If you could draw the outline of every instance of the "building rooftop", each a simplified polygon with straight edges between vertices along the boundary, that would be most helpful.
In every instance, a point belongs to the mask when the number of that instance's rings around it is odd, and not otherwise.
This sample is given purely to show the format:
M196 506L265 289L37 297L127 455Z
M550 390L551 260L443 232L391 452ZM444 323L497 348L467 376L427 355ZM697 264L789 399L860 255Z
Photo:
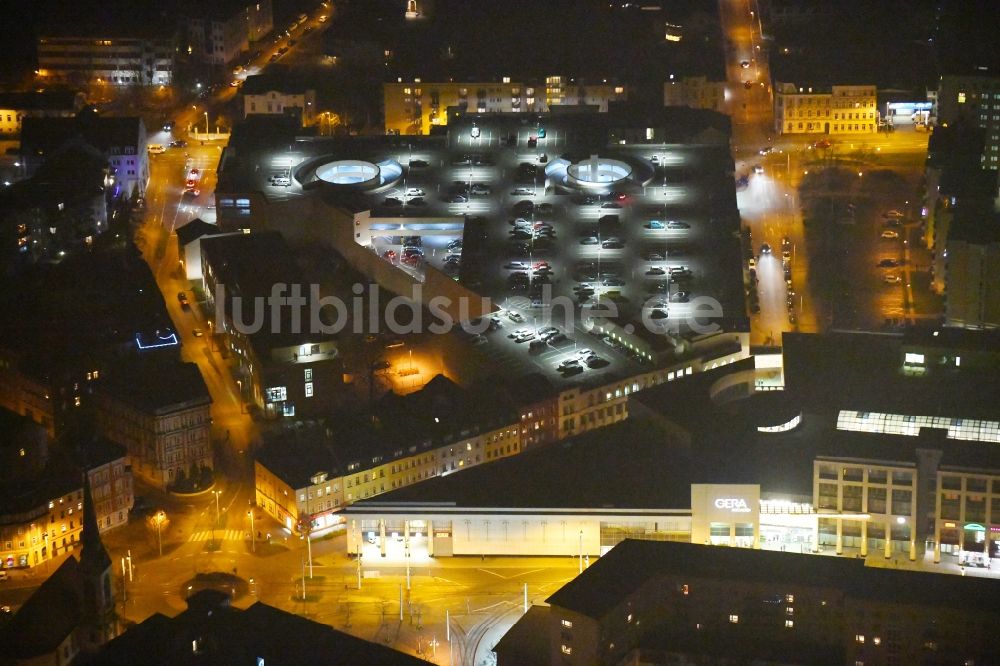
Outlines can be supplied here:
M205 590L188 598L188 609L171 619L156 613L108 643L89 663L111 666L137 664L178 666L210 663L220 666L254 664L315 664L318 655L327 655L340 664L377 664L387 666L413 666L430 663L393 649L346 634L331 627L258 602L243 610L230 606L228 596L212 590Z
M582 573L547 599L548 603L598 620L638 589L659 576L686 576L738 583L782 585L841 590L847 597L899 605L910 604L942 609L981 610L991 614L996 612L995 599L1000 592L1000 580L901 570L866 567L863 560L845 558L808 556L773 551L627 539L619 544Z
M793 333L783 334L785 389L797 395L805 408L820 413L831 413L844 409L863 411L962 418L1000 419L1000 406L993 397L1000 394L1000 376L963 367L948 373L940 372L921 377L903 375L905 336L870 333L832 332L824 335ZM968 331L966 340L973 342L981 331Z
M107 373L100 381L99 390L146 413L160 415L198 405L207 405L212 401L206 385L197 365L166 358L152 357L142 357L123 360L111 367Z
M78 138L106 153L110 147L134 147L139 151L140 134L146 133L141 117L103 117L91 112L84 111L72 118L28 117L22 120L21 143L22 155L46 156L73 139Z
M375 458L384 462L413 454L412 448L423 451L519 422L518 415L501 394L483 389L463 389L439 374L419 391L402 396L390 392L376 404L374 420L371 415L346 413L333 416L323 427L294 429L273 435L257 455L257 459L269 470L294 488L308 486L310 477L319 472L325 472L332 476L346 474L350 463L361 462L363 468L371 467Z
M196 218L177 228L176 232L180 246L185 246L202 236L218 234L219 232L217 225L206 222L200 218Z
M40 586L9 621L0 626L0 652L17 660L27 660L52 652L80 625L82 617L83 589L82 573L77 559L71 555Z
M297 74L298 70L294 70L288 66L275 63L271 65L261 74L248 76L240 89L241 95L262 95L272 91L287 94L303 94L307 91L314 88L302 77Z
M685 510L690 508L691 452L682 444L673 440L665 428L648 419L631 417L626 421L580 435L551 445L535 448L515 456L472 468L461 473L432 479L380 495L375 500L358 502L348 509L367 510L366 506L390 503L440 503L462 508L516 508L559 509L580 508Z
M77 111L82 105L82 94L71 90L43 90L39 91L5 92L0 92L0 109L12 109L28 111Z
M494 647L494 651L503 655L504 663L518 664L520 666L546 666L550 663L548 658L549 644L549 628L548 621L550 608L548 606L532 605L528 610L501 638Z
M235 296L241 298L241 318L243 323L258 321L258 305L263 306L264 312L259 319L262 325L247 336L261 359L270 358L272 349L317 341L320 336L308 333L308 321L305 314L299 324L301 332L294 332L292 308L280 306L278 326L274 326L270 297L277 284L285 289L277 295L288 296L293 285L298 285L302 296L309 296L309 287L289 247L279 232L267 231L262 233L221 235L203 239L201 245L203 261L211 265L216 283L225 289L225 306L227 313L232 314Z

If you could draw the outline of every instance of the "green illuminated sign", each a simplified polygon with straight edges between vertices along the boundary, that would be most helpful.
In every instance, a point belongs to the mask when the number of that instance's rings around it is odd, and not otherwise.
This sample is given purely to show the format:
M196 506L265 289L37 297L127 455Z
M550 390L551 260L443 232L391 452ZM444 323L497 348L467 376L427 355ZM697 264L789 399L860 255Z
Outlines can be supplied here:
M986 528L982 525L974 523L969 523L964 526L964 530L979 531L986 531Z

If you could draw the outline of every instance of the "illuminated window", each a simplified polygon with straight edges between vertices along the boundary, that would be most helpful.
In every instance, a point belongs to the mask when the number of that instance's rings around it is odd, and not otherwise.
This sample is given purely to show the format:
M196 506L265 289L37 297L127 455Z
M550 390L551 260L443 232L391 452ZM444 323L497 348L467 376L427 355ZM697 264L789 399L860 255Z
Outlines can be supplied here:
M308 397L313 397L314 393L313 382L305 382L305 395L308 399Z
M561 622L562 626L566 628L572 628L573 626L573 622L569 620L563 619Z
M729 617L729 622L734 624L738 624L739 620L739 616L736 614L730 614Z
M616 94L623 94L624 90L623 86L618 86L614 88L615 95Z
M630 612L626 617L626 621L627 623L631 623L633 618L633 616Z
M308 368L304 370L304 379L307 383L313 380L313 370L312 368Z
M794 595L790 594L787 594L785 598L786 602L787 603L792 604L790 603L794 603Z
M786 615L793 615L794 613L794 608L790 606L788 607L786 607Z
M855 638L857 643L862 644L865 642L865 636L860 634L857 634Z
M26 456L26 452L24 448L20 448L19 451L19 455L20 457L24 457Z
M561 647L561 652L564 654L568 655L572 654L572 649L571 647L564 644L562 644Z
M788 628L793 628L794 626L794 621L790 619L786 619L788 620L785 620L785 627Z
M966 93L964 92L959 92L957 98L958 103L963 105L966 101Z
M879 644L880 646L881 641L880 637L873 637L872 641L874 645L878 646Z

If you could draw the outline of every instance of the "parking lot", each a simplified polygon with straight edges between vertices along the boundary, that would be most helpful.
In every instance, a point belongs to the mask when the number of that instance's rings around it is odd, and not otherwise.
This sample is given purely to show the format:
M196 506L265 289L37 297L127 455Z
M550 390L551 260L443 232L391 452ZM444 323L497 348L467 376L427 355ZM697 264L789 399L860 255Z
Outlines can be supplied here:
M545 119L545 127L534 121L471 115L450 126L447 141L393 136L389 149L367 159L398 161L404 174L392 187L370 195L373 217L457 217L465 219L464 236L377 237L373 250L396 265L417 275L427 263L492 299L502 309L481 334L458 334L462 341L493 364L527 371L554 370L583 349L592 350L591 362L565 365L555 377L608 372L634 372L640 359L624 347L615 349L588 332L587 318L614 312L624 321L637 321L643 316L669 321L683 330L685 321L694 316L697 297L709 297L720 303L727 322L745 318L737 217L728 150L722 147L654 144L606 147L571 120ZM562 164L580 163L584 173L590 155L620 159L646 178L626 178L607 186L581 188L560 179ZM554 327L543 336L538 329Z

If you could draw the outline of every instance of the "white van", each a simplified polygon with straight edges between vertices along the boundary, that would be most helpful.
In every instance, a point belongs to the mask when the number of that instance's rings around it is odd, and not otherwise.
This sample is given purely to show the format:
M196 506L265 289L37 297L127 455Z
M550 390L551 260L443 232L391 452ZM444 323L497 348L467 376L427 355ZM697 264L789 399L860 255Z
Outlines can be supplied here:
M148 144L148 153L153 154L162 154L166 152L166 148L161 144Z

